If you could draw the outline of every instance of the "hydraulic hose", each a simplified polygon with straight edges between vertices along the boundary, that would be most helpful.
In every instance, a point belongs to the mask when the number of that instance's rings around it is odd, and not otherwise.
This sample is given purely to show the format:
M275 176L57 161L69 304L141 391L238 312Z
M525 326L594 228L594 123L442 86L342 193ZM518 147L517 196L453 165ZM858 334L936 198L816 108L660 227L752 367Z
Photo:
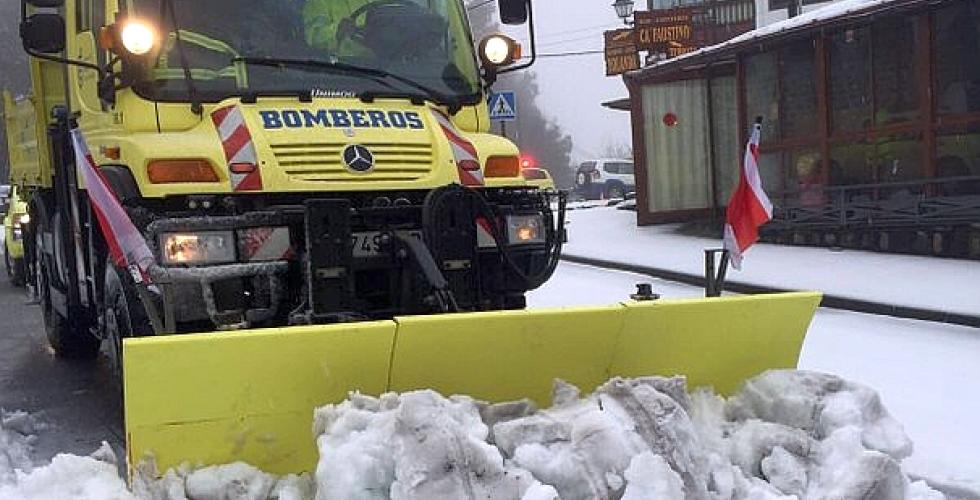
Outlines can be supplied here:
M427 241L431 241L436 236L429 232L436 226L436 219L439 215L438 207L449 197L462 194L472 199L477 212L488 222L492 236L508 268L523 281L527 290L533 290L544 284L553 274L559 262L564 240L563 236L567 199L563 193L558 193L558 219L556 225L548 228L548 235L546 242L548 260L545 266L540 272L529 275L516 260L509 246L497 213L481 191L455 184L433 190L426 198L423 210L423 224ZM550 223L556 223L548 202L544 211Z

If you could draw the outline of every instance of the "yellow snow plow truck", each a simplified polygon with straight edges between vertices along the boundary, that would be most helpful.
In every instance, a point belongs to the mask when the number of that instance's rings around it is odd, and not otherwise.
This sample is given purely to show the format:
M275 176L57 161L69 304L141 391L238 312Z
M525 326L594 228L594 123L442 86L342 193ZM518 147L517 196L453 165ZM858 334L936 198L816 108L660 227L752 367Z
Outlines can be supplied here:
M308 430L314 406L343 400L351 390L370 394L426 388L496 401L528 397L547 405L553 379L562 378L589 390L613 375L685 374L692 385L711 385L725 393L764 369L794 367L819 296L807 293L678 301L616 301L604 307L525 311L525 293L543 284L556 269L565 235L563 194L528 185L521 175L518 148L491 133L485 97L497 74L529 67L535 54L525 57L512 39L494 34L475 45L461 0L24 0L21 36L31 59L32 93L8 104L7 135L16 154L11 176L30 206L26 251L52 348L62 357L95 357L101 348L117 373L123 395L129 465L152 455L161 469L182 463L209 464L243 460L276 474L312 470L317 451ZM528 0L498 0L502 22L534 27ZM122 265L112 257L135 246L148 247L152 262L144 268ZM113 233L125 223L138 229L136 241ZM107 211L105 192L122 210L124 222Z

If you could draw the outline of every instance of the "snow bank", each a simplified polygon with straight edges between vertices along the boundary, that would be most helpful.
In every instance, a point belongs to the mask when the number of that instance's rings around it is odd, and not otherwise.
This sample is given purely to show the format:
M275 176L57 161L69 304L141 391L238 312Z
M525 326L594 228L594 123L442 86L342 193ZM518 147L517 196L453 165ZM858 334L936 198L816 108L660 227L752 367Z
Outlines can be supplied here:
M489 427L482 421L479 404L470 398L457 396L447 399L432 391L419 391L402 395L386 394L379 399L358 395L339 405L331 405L318 409L315 414L314 429L321 458L316 470L317 500L334 499L388 499L467 498L503 499L520 498L536 485L529 472L506 464L497 448L488 443ZM539 499L546 494L536 489L532 494Z
M792 371L771 371L748 382L740 393L726 401L706 391L687 394L684 378L613 379L585 398L579 397L577 389L558 382L552 408L536 411L529 402L489 406L464 397L445 398L429 390L376 398L358 395L338 405L329 405L317 410L314 428L321 456L316 474L317 500L332 498L489 498L634 499L657 498L716 499L858 499L875 500L943 498L923 483L910 481L901 469L901 460L910 454L913 446L898 423L892 419L873 390L830 375Z
M788 499L935 500L944 497L921 482L909 481L900 462L912 452L912 443L872 389L830 375L797 371L772 371L748 381L739 393L726 401L704 389L688 394L684 377L614 378L584 398L574 386L556 381L552 408L539 410L529 401L489 405L464 396L446 397L428 390L374 397L354 394L344 402L315 410L313 432L321 456L314 475L276 477L243 463L196 468L185 466L158 475L152 463L140 464L131 492L117 473L116 458L107 444L89 457L59 455L48 465L31 469L30 444L34 423L26 414L5 414L0 429L0 460L0 500L195 500L478 499L551 500L601 499L780 500Z
M825 248L792 246L760 243L753 246L742 270L728 274L728 281L791 290L816 290L842 297L974 316L980 309L980 294L959 292L975 290L980 279L980 267L974 261L908 255L886 254L855 250L838 251ZM677 225L637 226L635 214L610 208L599 207L588 210L577 210L568 214L569 228L569 242L562 248L565 256L591 258L661 269L697 276L704 275L704 249L720 247L721 238L704 238L677 233ZM910 293L908 283L916 283L915 293Z
M0 409L0 485L12 482L16 477L15 470L30 471L32 467L30 455L33 443L36 438L36 424L27 412L6 412Z
M89 457L62 454L55 457L48 465L35 468L31 456L34 443L46 426L34 416L22 411L8 412L0 410L0 500L128 500L135 499L118 475L116 457L107 443Z

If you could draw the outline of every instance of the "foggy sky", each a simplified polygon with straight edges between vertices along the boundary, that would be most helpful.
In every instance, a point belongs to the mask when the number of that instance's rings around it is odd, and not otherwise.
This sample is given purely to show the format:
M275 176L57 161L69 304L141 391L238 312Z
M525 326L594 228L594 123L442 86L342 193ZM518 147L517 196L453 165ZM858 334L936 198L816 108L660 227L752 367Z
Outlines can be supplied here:
M627 96L627 90L620 77L606 77L602 53L581 56L539 59L532 69L537 75L541 93L539 105L557 121L574 142L573 160L580 161L589 157L601 156L605 144L631 144L630 113L610 110L601 106L602 102ZM573 52L603 49L603 31L622 27L622 22L615 14L611 0L533 0L539 53ZM523 27L507 30L515 35L527 33ZM481 8L496 10L496 3ZM525 41L525 53L529 46Z

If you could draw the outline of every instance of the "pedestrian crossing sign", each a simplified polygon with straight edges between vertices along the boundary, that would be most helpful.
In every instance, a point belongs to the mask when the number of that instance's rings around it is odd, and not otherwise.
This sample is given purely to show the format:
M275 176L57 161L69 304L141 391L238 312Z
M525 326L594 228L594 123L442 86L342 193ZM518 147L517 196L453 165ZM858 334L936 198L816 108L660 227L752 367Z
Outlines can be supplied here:
M516 93L512 91L504 91L497 93L491 93L488 102L490 114L490 119L496 121L513 121L517 119L517 102Z

